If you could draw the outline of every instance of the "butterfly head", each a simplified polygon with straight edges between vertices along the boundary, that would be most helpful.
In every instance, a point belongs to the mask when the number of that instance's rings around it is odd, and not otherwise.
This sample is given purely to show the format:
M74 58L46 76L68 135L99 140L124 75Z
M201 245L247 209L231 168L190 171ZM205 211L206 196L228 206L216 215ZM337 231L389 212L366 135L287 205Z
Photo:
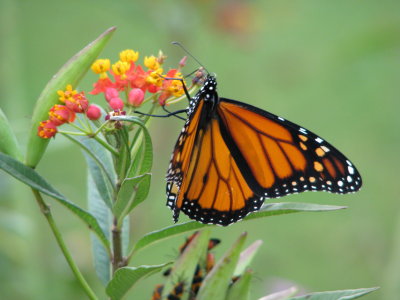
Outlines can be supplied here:
M216 102L218 98L216 90L217 84L216 78L215 75L208 74L205 81L203 85L200 89L198 93L199 98L200 98L207 102L209 101Z

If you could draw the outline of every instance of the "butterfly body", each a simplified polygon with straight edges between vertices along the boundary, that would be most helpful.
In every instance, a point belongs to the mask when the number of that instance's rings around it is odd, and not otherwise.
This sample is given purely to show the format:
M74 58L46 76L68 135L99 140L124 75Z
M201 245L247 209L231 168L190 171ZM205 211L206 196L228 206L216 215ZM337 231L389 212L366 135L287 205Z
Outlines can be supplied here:
M348 159L330 144L310 131L282 118L253 106L237 101L219 97L216 90L217 84L215 77L208 75L207 79L196 95L191 99L187 110L188 118L175 146L167 174L167 205L174 211L174 218L176 222L181 210L191 218L201 222L226 226L239 220L251 212L259 210L265 199L306 191L326 191L336 193L356 192L361 186L361 178L356 169Z

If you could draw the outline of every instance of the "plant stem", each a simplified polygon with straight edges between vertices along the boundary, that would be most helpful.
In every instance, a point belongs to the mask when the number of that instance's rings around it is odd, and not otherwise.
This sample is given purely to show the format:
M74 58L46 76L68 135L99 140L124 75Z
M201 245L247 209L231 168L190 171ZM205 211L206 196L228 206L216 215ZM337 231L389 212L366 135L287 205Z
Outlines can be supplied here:
M105 148L113 154L113 155L118 156L119 156L119 152L110 145L105 141L102 139L97 135L93 137L93 138Z
M117 218L114 217L113 223L112 234L113 246L113 250L112 267L113 273L120 268L124 266L126 266L126 262L122 254L122 247L121 230L118 226L118 222Z
M50 208L44 201L41 195L38 190L32 188L32 191L40 208L41 211L45 217L50 227L63 254L76 278L79 282L89 298L95 300L99 299L98 298L88 284L79 270L72 257L66 246L61 234L55 223L51 213Z

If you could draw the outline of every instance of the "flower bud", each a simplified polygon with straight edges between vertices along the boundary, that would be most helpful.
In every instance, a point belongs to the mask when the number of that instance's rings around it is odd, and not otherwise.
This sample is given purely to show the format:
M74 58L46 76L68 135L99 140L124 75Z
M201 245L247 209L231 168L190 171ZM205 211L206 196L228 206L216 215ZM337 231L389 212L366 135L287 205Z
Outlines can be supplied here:
M113 88L106 88L105 91L105 97L107 102L109 102L112 98L116 98L119 97L119 93L117 89Z
M139 107L143 102L144 98L144 93L141 89L135 88L136 89L132 89L129 93L128 100L131 105L135 107Z
M187 61L187 56L185 56L180 60L179 65L181 68L185 66Z
M110 107L114 110L122 110L124 106L124 103L121 98L117 97L113 98L109 101L109 103Z
M90 104L86 112L86 116L91 120L98 120L101 116L101 108L96 105L92 104L91 106Z

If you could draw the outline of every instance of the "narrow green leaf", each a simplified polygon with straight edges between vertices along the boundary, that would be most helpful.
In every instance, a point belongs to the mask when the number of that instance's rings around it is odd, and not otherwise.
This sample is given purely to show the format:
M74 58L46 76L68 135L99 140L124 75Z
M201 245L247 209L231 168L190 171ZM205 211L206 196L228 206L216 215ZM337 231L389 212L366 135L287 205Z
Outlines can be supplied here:
M149 193L151 181L151 174L149 173L145 173L142 180L133 188L136 190L134 199L133 200L128 207L127 213L131 212L133 209L135 207L146 199Z
M75 137L68 135L64 135L66 138L80 146L82 150L84 150L86 154L90 156L92 159L104 173L110 184L113 186L115 185L116 179L113 166L112 159L109 153L100 145L94 140L88 137Z
M147 234L140 238L131 251L131 256L146 247L150 245L171 237L187 232L193 231L207 226L209 226L198 222L192 221L188 222L170 226L162 229L151 232Z
M262 240L257 240L248 247L243 251L240 253L240 257L235 269L234 274L234 276L241 276L244 272L249 266L253 259L256 253L258 252L259 248L262 244Z
M191 283L197 266L200 260L205 258L209 241L210 234L210 230L204 230L197 233L196 235L187 246L183 252L178 258L174 264L171 273L168 277L164 285L162 296L165 298L167 295L171 293L175 285L178 283L177 280L184 283L184 291L182 299L186 299L190 290L190 286L189 283Z
M299 212L311 212L328 211L342 209L346 207L340 206L324 205L301 203L286 203L270 203L266 204L257 212L255 212L247 216L243 221L260 218L280 215ZM146 247L152 244L176 235L213 225L204 224L194 221L190 221L171 226L151 232L142 237L135 245L131 252L132 255Z
M308 203L281 202L283 203L270 203L264 204L260 210L251 214L247 216L244 220L249 220L278 215L294 213L299 212L316 212L331 211L343 209L348 208L344 206L323 205Z
M118 199L120 199L120 201L118 201L114 204L113 211L116 217L118 218L127 214L124 214L124 210L126 209L127 204L131 203L135 197L135 190L137 194L138 190L139 192L140 183L147 178L150 178L146 181L150 184L150 180L151 175L149 174L141 174L143 175L139 175L132 178L126 178L124 181L122 185L123 189L121 189L118 195ZM129 185L124 183L126 182L125 181L130 181L131 183ZM128 203L127 203L123 200L127 200ZM146 196L148 195L143 195Z
M284 290L271 294L258 299L259 300L287 300L293 295L297 293L297 287L294 286Z
M311 293L303 296L289 298L289 300L348 300L355 299L368 294L378 289L378 287L373 287L375 288L364 288L349 290L345 290L331 291Z
M240 278L236 281L229 287L227 295L226 300L249 300L250 298L250 285L252 277L252 271L248 270L242 274Z
M31 168L27 166L7 155L0 153L0 168L15 178L33 188L59 201L58 202L66 207L89 226L88 227L94 231L107 249L109 249L110 245L108 240L99 225L95 217L86 211L70 201L51 186L47 181Z
M149 266L145 265L137 267L125 267L118 269L115 273L113 279L109 283L106 288L106 292L108 296L115 300L121 299L136 282L143 278L147 277L151 275L159 272L165 267L172 263L166 263L159 265L153 265Z
M74 56L54 75L40 95L35 107L33 113L26 156L26 164L31 167L35 167L37 165L46 149L49 139L43 139L37 136L37 129L40 121L48 119L48 112L51 107L59 102L57 92L59 90L64 90L67 84L71 84L75 87L88 70L101 51L102 51L108 41L116 29L115 27L111 27Z
M20 147L16 138L12 130L9 122L6 116L0 108L0 152L4 153L20 161L22 161L23 157Z
M225 299L232 276L242 248L246 238L247 233L243 233L228 251L224 255L207 275L204 280L201 286L196 298L197 300L216 299Z
M112 216L110 211L105 202L101 200L101 196L92 176L93 170L89 169L87 182L88 186L88 200L89 212L97 219L100 226L102 230L105 234L108 240L110 238L110 231L112 220ZM104 286L106 286L111 278L110 266L110 258L107 251L104 246L96 235L92 233L91 236L93 257L95 269L97 274Z
M120 116L116 117L112 117L111 120L131 122L141 127L141 133L134 143L138 143L138 147L137 151L133 150L134 157L128 171L126 180L124 180L118 193L116 202L113 210L115 215L120 219L131 211L135 207L146 199L149 193L151 177L150 172L152 167L153 157L153 152L151 138L148 130L140 118L133 116ZM129 180L129 178L135 178L147 174L141 181Z
M121 121L131 122L141 127L144 138L144 155L139 173L142 174L147 173L151 171L153 161L153 157L152 153L153 151L152 146L151 137L146 126L144 124L140 118L133 116L115 116L110 118L110 120ZM129 177L132 177L136 174L129 174Z

